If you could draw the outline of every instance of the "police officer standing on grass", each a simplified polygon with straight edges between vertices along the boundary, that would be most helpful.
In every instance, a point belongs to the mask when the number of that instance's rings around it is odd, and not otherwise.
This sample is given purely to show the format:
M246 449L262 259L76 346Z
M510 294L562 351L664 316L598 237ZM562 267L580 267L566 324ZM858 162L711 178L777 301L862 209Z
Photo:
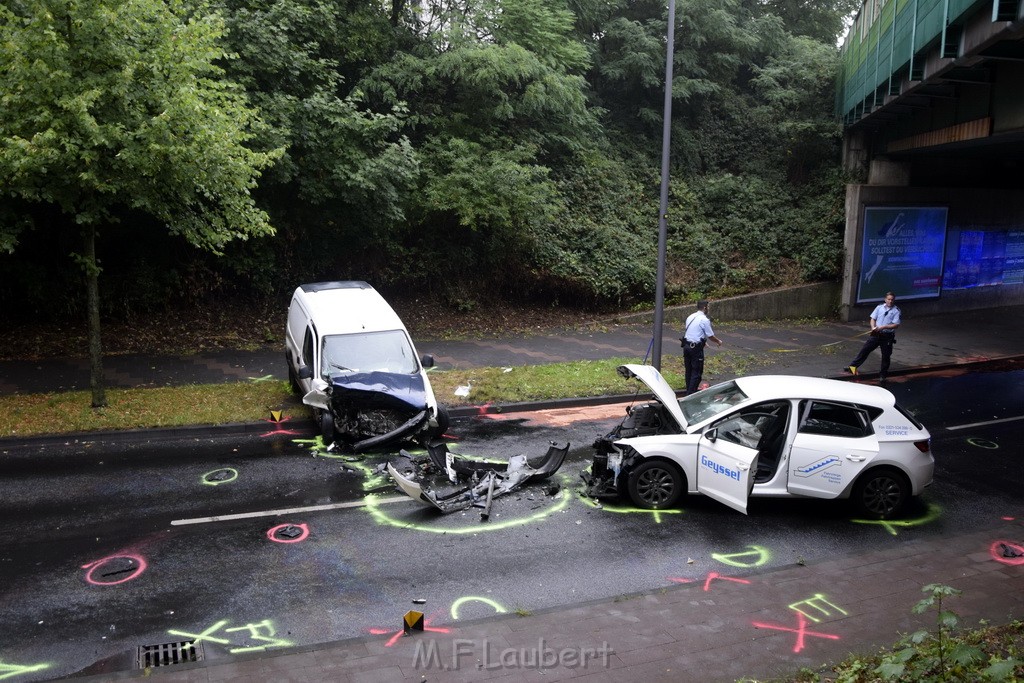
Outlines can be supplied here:
M708 301L700 300L697 304L697 311L688 316L685 322L684 334L681 339L683 349L687 395L697 392L701 382L704 364L704 348L708 339L714 341L718 346L722 346L722 341L716 337L711 326L711 320L707 315Z
M893 346L895 342L895 332L901 322L901 315L900 310L895 304L895 294L890 291L885 295L884 302L875 307L870 317L870 335L857 355L843 371L850 374L857 375L860 366L875 348L879 348L881 355L881 364L879 376L879 381L885 381L888 373Z

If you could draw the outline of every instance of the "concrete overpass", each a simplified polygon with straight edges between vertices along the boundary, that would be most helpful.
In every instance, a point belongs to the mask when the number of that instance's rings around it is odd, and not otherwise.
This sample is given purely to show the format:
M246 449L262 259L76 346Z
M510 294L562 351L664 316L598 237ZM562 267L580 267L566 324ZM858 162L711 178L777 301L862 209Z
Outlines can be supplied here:
M844 165L862 180L847 187L845 262L840 309L845 319L864 317L880 298L879 287L903 288L897 292L904 312L924 314L1024 303L1024 0L865 0L842 49L842 70L837 90L836 111L844 124Z

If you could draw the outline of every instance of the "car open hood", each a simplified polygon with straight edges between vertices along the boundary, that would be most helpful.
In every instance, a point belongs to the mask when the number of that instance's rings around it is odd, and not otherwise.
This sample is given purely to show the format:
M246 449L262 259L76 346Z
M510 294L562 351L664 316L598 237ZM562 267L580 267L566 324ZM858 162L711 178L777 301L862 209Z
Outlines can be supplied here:
M626 378L636 378L645 383L659 401L673 417L681 428L685 430L687 423L677 400L675 392L669 385L658 370L650 365L628 364L617 367L618 374Z
M410 412L423 411L426 407L426 391L421 374L400 374L384 372L370 372L368 373L342 373L331 375L331 396L334 403L352 404L362 409L387 408Z

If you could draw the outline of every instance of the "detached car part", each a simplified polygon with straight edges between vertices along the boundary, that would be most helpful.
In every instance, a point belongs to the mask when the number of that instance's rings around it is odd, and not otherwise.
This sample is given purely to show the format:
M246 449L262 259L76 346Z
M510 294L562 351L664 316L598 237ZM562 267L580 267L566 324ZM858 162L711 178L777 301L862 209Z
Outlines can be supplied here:
M466 509L475 505L486 506L486 514L489 515L489 501L517 489L526 484L544 480L556 472L564 461L570 445L566 443L564 447L550 446L544 456L531 459L524 455L513 456L503 468L493 463L471 461L448 452L444 443L428 446L432 472L445 472L449 482L456 484L457 490L442 494L412 476L403 475L389 462L388 471L401 490L418 502L435 508L445 514Z

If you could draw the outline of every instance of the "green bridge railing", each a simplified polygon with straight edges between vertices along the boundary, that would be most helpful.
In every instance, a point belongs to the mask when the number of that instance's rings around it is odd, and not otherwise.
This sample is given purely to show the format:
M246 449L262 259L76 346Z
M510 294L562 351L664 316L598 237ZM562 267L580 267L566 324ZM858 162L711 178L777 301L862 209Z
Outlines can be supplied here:
M882 104L886 96L899 94L900 83L905 78L911 81L921 80L925 54L937 46L942 57L954 58L958 56L961 35L966 21L981 12L991 10L991 21L1013 21L1018 17L1021 0L866 0L857 16L842 48L841 69L837 90L836 111L845 124L853 123L865 113Z

